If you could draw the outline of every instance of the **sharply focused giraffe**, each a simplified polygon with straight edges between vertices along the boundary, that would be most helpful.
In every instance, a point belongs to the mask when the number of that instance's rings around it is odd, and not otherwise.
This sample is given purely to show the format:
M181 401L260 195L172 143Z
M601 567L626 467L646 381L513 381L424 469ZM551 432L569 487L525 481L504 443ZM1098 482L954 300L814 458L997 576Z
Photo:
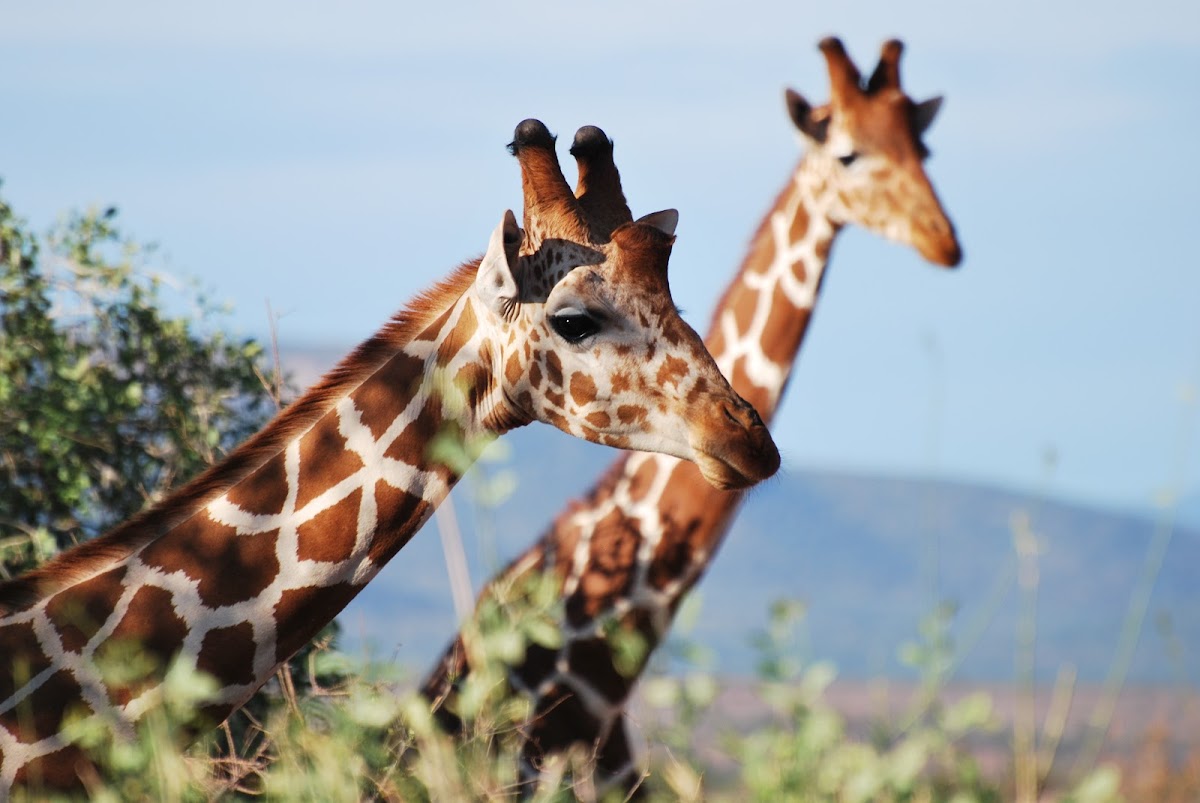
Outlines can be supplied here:
M492 583L508 584L529 572L553 572L560 582L565 614L559 650L531 644L521 664L509 668L510 685L534 700L521 773L526 782L536 779L540 760L577 744L594 751L597 784L629 786L637 779L622 711L637 677L618 672L606 633L615 623L642 636L651 650L664 638L679 603L713 559L744 495L737 491L719 491L707 486L692 466L662 455L634 454L622 456L583 500L568 507L539 542L509 565ZM768 419L774 414L810 320L833 241L843 226L854 223L916 248L928 261L950 267L961 261L960 245L922 165L928 152L920 139L940 107L940 97L915 104L901 89L899 73L900 41L885 42L877 69L865 83L839 40L829 37L820 43L831 81L831 102L816 108L791 89L785 94L788 110L808 149L753 237L748 254L715 311L707 344L731 384ZM452 710L454 689L470 670L461 638L452 644L422 687L428 699L443 702L439 718L453 731L462 727Z
M522 172L525 230L508 211L492 235L485 255L417 299L252 439L180 491L107 534L0 588L0 799L15 785L71 786L86 769L86 756L64 736L64 716L106 717L124 731L157 701L167 665L180 656L215 677L220 688L205 710L214 725L247 699L289 657L336 615L410 538L448 492L482 441L537 419L597 443L663 452L699 462L706 477L722 487L744 487L775 473L779 454L754 409L732 391L694 331L680 318L670 297L666 271L677 216L673 209L633 221L623 196L606 135L592 126L580 130L574 146L586 189L577 200L562 175L550 133L539 121L520 123L511 146ZM101 672L119 642L136 644L159 663L148 677L119 682ZM442 457L447 441L459 457Z

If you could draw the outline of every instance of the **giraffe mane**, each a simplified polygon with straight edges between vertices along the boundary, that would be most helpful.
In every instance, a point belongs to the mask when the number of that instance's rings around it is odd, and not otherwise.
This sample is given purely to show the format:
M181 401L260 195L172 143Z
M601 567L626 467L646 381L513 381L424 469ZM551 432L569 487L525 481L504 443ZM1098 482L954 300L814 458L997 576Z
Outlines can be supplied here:
M160 501L138 513L101 536L74 547L41 566L0 585L0 615L15 613L77 582L84 580L125 559L191 516L278 454L289 442L310 427L350 391L357 387L454 303L473 284L480 262L479 258L460 265L450 276L423 292L391 318L380 330L364 341L299 398L229 454Z

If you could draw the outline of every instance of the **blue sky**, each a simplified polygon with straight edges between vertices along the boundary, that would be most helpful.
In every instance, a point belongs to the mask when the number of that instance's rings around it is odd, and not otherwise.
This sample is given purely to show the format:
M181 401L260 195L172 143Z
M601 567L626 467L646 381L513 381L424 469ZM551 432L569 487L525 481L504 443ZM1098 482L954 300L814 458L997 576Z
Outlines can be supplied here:
M935 154L927 167L960 232L967 258L957 273L939 272L903 248L851 230L840 238L813 328L775 430L787 463L980 479L1108 505L1147 507L1165 488L1200 489L1200 440L1194 395L1200 382L1200 264L1192 235L1200 205L1200 156L1193 142L1200 124L1200 5L1187 2L1015 2L1000 4L934 3L610 3L425 4L417 11L388 3L211 3L185 8L150 3L24 4L7 10L0 31L0 171L5 199L39 228L67 208L116 203L130 232L161 244L173 272L198 277L214 297L234 304L233 329L265 336L269 300L283 344L354 344L418 291L482 249L505 208L520 208L518 167L504 149L518 120L538 116L566 143L581 124L598 124L611 135L635 215L673 206L682 212L671 275L677 301L700 330L756 224L795 163L799 151L781 102L785 85L823 102L828 88L816 41L836 32L867 70L886 36L905 39L904 84L917 99L944 92L947 101L927 140Z

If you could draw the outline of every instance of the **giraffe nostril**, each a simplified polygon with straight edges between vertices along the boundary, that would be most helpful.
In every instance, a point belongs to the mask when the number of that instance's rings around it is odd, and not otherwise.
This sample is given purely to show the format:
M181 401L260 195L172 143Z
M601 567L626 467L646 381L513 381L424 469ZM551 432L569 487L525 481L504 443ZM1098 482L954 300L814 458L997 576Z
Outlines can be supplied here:
M765 428L765 425L754 406L743 400L736 403L722 404L722 411L725 418L737 427L744 429Z

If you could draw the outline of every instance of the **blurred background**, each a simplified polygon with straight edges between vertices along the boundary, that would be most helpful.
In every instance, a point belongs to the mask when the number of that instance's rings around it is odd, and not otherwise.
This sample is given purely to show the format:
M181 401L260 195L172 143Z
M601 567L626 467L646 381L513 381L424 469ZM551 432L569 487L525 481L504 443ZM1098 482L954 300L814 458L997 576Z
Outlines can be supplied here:
M1188 143L1200 123L1200 6L1186 1L1015 3L746 2L464 5L213 3L186 9L131 1L85 5L48 2L7 10L0 33L0 176L6 201L39 230L70 208L118 206L129 230L161 245L160 270L198 278L211 297L230 304L234 332L280 343L283 365L301 385L311 381L415 294L482 249L505 208L521 209L518 165L504 150L517 121L537 116L557 134L569 181L574 175L565 148L579 125L598 124L611 136L634 215L674 206L682 215L671 268L674 294L688 321L702 331L752 232L797 161L800 149L782 102L788 85L820 104L829 91L817 40L837 33L865 72L888 36L904 39L903 85L916 100L943 93L947 101L926 139L934 154L926 167L958 229L967 257L955 273L929 267L910 251L851 228L839 238L808 340L773 430L785 458L781 477L754 493L701 591L703 604L692 636L711 646L724 673L749 672L744 632L776 597L803 599L810 653L835 660L845 677L906 676L897 650L941 601L953 603L959 678L982 682L1010 679L1019 609L1016 542L1041 565L1036 674L1045 683L1068 664L1090 683L1110 678L1124 650L1139 684L1193 684L1200 675L1200 435L1196 432L1200 386L1200 271L1191 234L1200 204L1200 152ZM455 497L476 583L533 539L567 497L585 490L612 455L533 426L509 438L509 456L486 471L513 471L518 495L481 515L469 483ZM455 626L436 536L422 533L342 617L345 639L421 669Z

